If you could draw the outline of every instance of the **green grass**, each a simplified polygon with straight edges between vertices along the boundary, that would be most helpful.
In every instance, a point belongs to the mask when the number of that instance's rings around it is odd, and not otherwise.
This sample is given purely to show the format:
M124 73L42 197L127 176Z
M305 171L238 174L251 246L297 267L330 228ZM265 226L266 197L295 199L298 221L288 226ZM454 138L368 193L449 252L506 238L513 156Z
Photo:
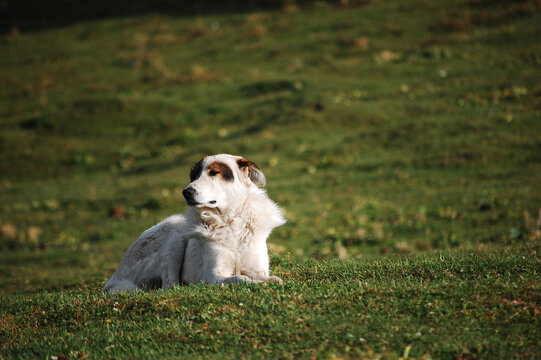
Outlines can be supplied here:
M58 20L52 10L41 13L50 20L28 25L38 9L28 1L28 13L14 4L9 24L20 24L0 37L0 212L0 358L103 357L134 358L215 357L422 358L539 358L541 202L541 82L540 7L537 1L418 1L374 1L350 6L307 2L305 6L268 6L266 11L240 9L182 17L182 11L122 11L99 4L86 19L76 8ZM272 271L285 279L285 285L213 287L194 286L156 292L105 297L98 291L117 266L123 252L142 231L168 215L185 211L180 191L188 182L189 167L204 155L223 152L240 154L257 163L266 174L268 194L283 207L289 222L271 235Z
M268 356L281 358L318 356L325 357L368 358L395 357L408 351L414 359L429 355L434 358L464 357L469 358L532 358L538 355L538 337L534 329L540 325L534 318L539 310L539 255L524 247L513 254L504 251L440 253L422 256L350 261L295 261L285 258L274 258L273 264L277 273L287 279L284 285L197 286L179 287L167 291L109 296L103 296L95 286L80 286L66 291L38 292L31 296L20 294L2 298L5 355L26 358L60 356L101 358L112 357L193 357L197 358L250 357Z

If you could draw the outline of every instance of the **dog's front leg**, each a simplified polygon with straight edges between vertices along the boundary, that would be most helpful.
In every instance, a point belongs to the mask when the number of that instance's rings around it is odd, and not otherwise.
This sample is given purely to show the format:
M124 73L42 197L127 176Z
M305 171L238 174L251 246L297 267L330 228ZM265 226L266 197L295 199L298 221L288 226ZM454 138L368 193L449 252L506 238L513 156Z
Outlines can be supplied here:
M258 242L248 249L244 257L246 259L242 269L241 274L249 277L249 278L257 280L261 282L277 282L282 284L283 280L277 276L271 276L269 273L269 258L266 245L264 242Z

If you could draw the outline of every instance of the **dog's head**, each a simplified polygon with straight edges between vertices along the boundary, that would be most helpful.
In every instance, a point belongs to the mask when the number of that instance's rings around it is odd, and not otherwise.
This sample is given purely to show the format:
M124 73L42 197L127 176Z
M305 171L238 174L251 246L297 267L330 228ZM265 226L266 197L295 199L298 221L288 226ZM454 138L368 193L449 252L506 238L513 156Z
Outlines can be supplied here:
M191 183L183 190L183 195L188 205L199 208L216 208L221 210L225 210L249 194L253 190L265 185L266 181L265 177L263 173L256 164L241 157L225 154L204 157L191 168L190 179Z

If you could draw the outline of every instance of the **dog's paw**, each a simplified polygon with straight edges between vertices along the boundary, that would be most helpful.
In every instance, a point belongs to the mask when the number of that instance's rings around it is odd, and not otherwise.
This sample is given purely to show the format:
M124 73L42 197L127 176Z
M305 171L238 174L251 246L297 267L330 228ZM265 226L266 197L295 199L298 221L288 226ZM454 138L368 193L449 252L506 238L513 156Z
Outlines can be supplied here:
M280 277L276 276L270 276L265 280L268 282L278 282L279 284L283 284L283 280Z
M252 279L249 277L245 275L235 275L233 278L237 280L238 283L243 282L252 282Z
M235 283L238 284L243 282L250 283L259 283L263 282L261 280L257 280L245 275L236 275L232 277L225 280L224 283L235 284Z

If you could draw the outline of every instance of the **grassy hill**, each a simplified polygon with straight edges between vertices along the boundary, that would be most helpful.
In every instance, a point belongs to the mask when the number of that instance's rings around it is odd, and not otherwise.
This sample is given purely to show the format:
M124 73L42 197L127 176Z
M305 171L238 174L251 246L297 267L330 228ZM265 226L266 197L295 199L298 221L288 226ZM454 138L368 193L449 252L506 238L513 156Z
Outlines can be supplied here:
M272 3L231 2L216 9L188 7L183 3L137 1L125 10L98 0L92 11L83 4L54 1L48 10L29 1L9 5L0 41L0 189L3 198L0 208L0 358L91 357L147 358L212 357L429 358L539 358L541 200L541 46L539 42L541 5L536 1L379 1ZM164 217L185 210L180 192L188 182L189 167L204 155L223 152L239 154L257 163L266 174L268 194L283 207L289 222L271 235L272 271L286 280L284 285L215 287L194 286L150 293L105 297L98 292L138 234Z

